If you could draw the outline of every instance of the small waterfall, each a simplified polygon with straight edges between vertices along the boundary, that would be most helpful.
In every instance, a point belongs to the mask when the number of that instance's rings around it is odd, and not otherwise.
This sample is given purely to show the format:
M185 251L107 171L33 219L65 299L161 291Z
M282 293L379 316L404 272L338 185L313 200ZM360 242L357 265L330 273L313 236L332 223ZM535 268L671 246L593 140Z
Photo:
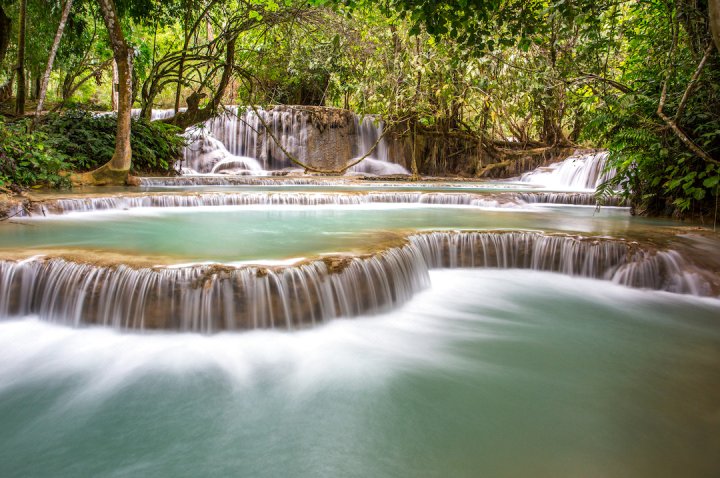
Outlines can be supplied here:
M577 205L594 206L598 204L596 196L592 193L567 193L545 192L523 192L521 193L515 193L515 197L521 201L530 204L556 204ZM625 206L625 201L616 196L612 196L603 199L603 205L608 206L617 206L615 207Z
M209 132L199 129L192 129L185 133L190 143L183 151L183 166L196 173L202 174L213 173L260 175L265 172L257 160L246 156L238 156L228 151L223 143L217 139Z
M370 157L386 163L390 163L389 154L389 148L386 140L383 136L384 123L379 119L371 115L360 116L355 115L354 120L357 140L353 150L354 157L360 157L364 155L373 148L376 142L378 142L377 146Z
M153 109L151 112L151 121L167 119L173 117L175 113L174 109ZM179 108L178 112L184 112L188 109L183 107L184 108Z
M172 109L151 109L151 121L167 119L173 117L175 114L174 108ZM135 108L130 111L133 118L140 118L141 109L137 108ZM183 112L188 109L183 107L178 110L179 112Z
M161 207L182 207L281 205L304 206L333 205L354 205L380 203L428 204L439 205L462 205L491 208L506 207L521 207L523 203L515 201L512 196L481 195L466 193L383 192L374 192L358 194L336 193L298 193L288 192L266 193L241 192L236 193L164 194L156 194L124 196L68 198L33 203L31 208L17 210L18 217L27 217L31 215L55 215L73 212L90 212L95 211Z
M134 209L135 208L177 208L223 206L298 206L384 204L417 204L471 206L482 208L523 208L527 204L551 203L556 204L595 205L594 195L589 194L545 193L498 193L492 194L413 192L318 193L312 192L245 192L221 193L210 192L206 193L123 195L103 197L84 197L57 199L35 202L13 208L12 217L28 217L34 215L56 215L68 213ZM616 201L612 205L621 205Z
M713 295L713 284L707 277L710 273L692 267L675 251L645 251L634 244L618 241L577 238L576 237L523 232L494 233L490 232L438 233L410 236L410 242L420 249L430 268L480 267L528 269L562 273L567 275L609 280L626 286L697 295Z
M377 144L374 150L369 156L348 171L355 173L381 176L388 175L410 175L409 171L401 165L391 162L390 159L388 142L383 136L384 123L376 117L368 115L360 117L356 115L354 119L357 140L353 149L354 161L365 155Z
M234 106L228 106L223 113L209 120L204 124L203 129L220 142L232 155L256 159L264 170L277 170L294 166L282 150L283 148L301 161L307 163L309 159L307 144L308 130L312 125L308 117L300 111L277 107L267 110L258 108L256 113L253 109ZM264 130L263 122L267 124L280 145ZM194 167L198 172L209 168Z
M401 165L389 162L382 161L371 157L367 157L357 164L351 167L348 171L355 173L379 176L396 175L410 175L409 171Z
M46 320L76 325L93 324L132 329L168 329L210 333L218 330L278 327L290 329L323 322L336 317L350 317L378 312L405 302L415 293L429 285L428 268L465 267L516 268L556 272L569 275L609 280L622 285L698 295L717 295L712 284L713 273L689 265L676 251L649 251L623 241L523 232L437 232L411 235L408 244L365 257L333 256L294 266L267 268L254 266L234 267L219 265L135 269L122 265L108 267L43 258L0 262L0 318L35 314Z
M338 118L316 118L319 112L301 107L276 106L268 110L228 106L222 114L208 121L198 129L201 133L191 132L188 136L190 143L184 155L185 162L184 166L201 173L211 172L214 157L197 154L192 150L204 150L211 147L201 143L207 135L219 143L228 154L240 157L256 159L263 170L280 170L298 167L288 157L285 151L303 163L326 169L335 170L347 164L352 158L363 156L380 140L372 154L352 169L357 173L377 175L409 174L405 168L389 161L389 147L386 140L382 137L383 123L367 116L361 118L346 112ZM220 149L218 145L212 145L211 150ZM341 119L351 117L353 121Z
M520 181L544 186L551 189L592 190L615 175L613 170L605 171L608 155L607 151L586 153L575 153L563 161L525 173L520 177Z
M416 248L405 246L365 258L334 257L297 266L276 269L253 267L234 268L219 265L177 268L135 269L126 266L106 267L69 262L59 259L0 262L0 317L25 316L33 313L45 320L75 325L95 324L119 328L140 329L165 329L206 332L230 329L279 328L289 329L322 322L335 317L348 317L377 312L406 301L417 291L430 285L427 269Z

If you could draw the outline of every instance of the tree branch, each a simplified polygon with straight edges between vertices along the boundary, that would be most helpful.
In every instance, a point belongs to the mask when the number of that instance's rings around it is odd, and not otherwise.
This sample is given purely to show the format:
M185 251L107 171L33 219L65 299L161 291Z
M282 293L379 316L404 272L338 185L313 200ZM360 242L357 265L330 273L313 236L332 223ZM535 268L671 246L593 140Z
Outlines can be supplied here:
M668 84L674 71L674 60L678 42L678 34L679 26L677 20L677 13L675 13L673 19L673 35L672 46L669 55L669 66L663 84L660 100L658 105L657 114L666 124L687 148L703 160L720 166L720 161L714 159L707 153L690 139L678 126L676 121L667 116L663 111L666 104ZM696 71L696 75L698 75L707 58L703 58L699 67ZM688 88L692 85L694 79L696 79L694 75ZM687 88L685 94L689 95ZM683 99L687 100L684 95Z

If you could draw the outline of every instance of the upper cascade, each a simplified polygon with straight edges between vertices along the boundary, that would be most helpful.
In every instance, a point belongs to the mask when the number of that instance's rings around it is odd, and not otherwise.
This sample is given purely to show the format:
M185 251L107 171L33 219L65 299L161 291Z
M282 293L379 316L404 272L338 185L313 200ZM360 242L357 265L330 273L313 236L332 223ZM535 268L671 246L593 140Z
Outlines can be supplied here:
M338 170L353 162L352 158L360 158L368 154L367 158L351 168L351 172L373 175L386 175L409 174L403 166L391 162L390 148L383 134L384 123L372 116L359 116L346 111L327 108L276 106L270 109L228 106L223 113L198 126L189 129L185 134L189 143L183 154L183 160L178 169L184 174L212 174L267 175L268 171L286 170L302 168L290 158L317 169ZM171 117L174 110L152 110L152 120Z
M529 172L525 173L520 177L520 181L543 186L549 189L564 190L594 190L600 185L613 177L616 172L612 169L606 170L608 151L594 151L592 152L577 152L563 161L551 164L545 167L541 167Z

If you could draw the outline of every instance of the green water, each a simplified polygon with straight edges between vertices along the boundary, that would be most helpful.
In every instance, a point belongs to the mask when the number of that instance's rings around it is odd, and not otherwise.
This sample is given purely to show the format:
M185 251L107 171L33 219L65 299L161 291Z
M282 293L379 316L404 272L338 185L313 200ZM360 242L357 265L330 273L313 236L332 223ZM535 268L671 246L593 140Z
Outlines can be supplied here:
M251 476L256 477L612 477L617 478L716 477L720 468L720 301L629 289L608 283L526 271L432 271L433 286L400 309L379 317L335 321L321 328L293 333L271 331L207 336L176 334L125 334L105 329L72 329L29 319L0 323L0 477L197 477Z
M121 211L72 214L45 218L22 219L0 226L0 249L56 247L102 249L131 254L168 255L190 261L235 261L300 257L321 253L350 251L360 248L371 248L386 237L386 233L440 229L525 229L590 234L623 236L634 230L665 223L630 217L626 210L614 208L570 207L535 206L525 210L491 210L472 207L382 204L357 206L308 206L165 208L139 209Z

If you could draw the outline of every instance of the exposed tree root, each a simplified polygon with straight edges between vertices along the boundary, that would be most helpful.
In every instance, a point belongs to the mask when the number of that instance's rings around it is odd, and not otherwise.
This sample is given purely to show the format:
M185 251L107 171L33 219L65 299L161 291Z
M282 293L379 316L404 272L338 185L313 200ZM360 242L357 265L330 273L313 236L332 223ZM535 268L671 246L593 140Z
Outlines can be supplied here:
M128 184L129 172L128 170L116 170L111 168L109 164L106 164L95 170L85 173L73 174L69 177L73 186L97 186L120 185L124 185Z

